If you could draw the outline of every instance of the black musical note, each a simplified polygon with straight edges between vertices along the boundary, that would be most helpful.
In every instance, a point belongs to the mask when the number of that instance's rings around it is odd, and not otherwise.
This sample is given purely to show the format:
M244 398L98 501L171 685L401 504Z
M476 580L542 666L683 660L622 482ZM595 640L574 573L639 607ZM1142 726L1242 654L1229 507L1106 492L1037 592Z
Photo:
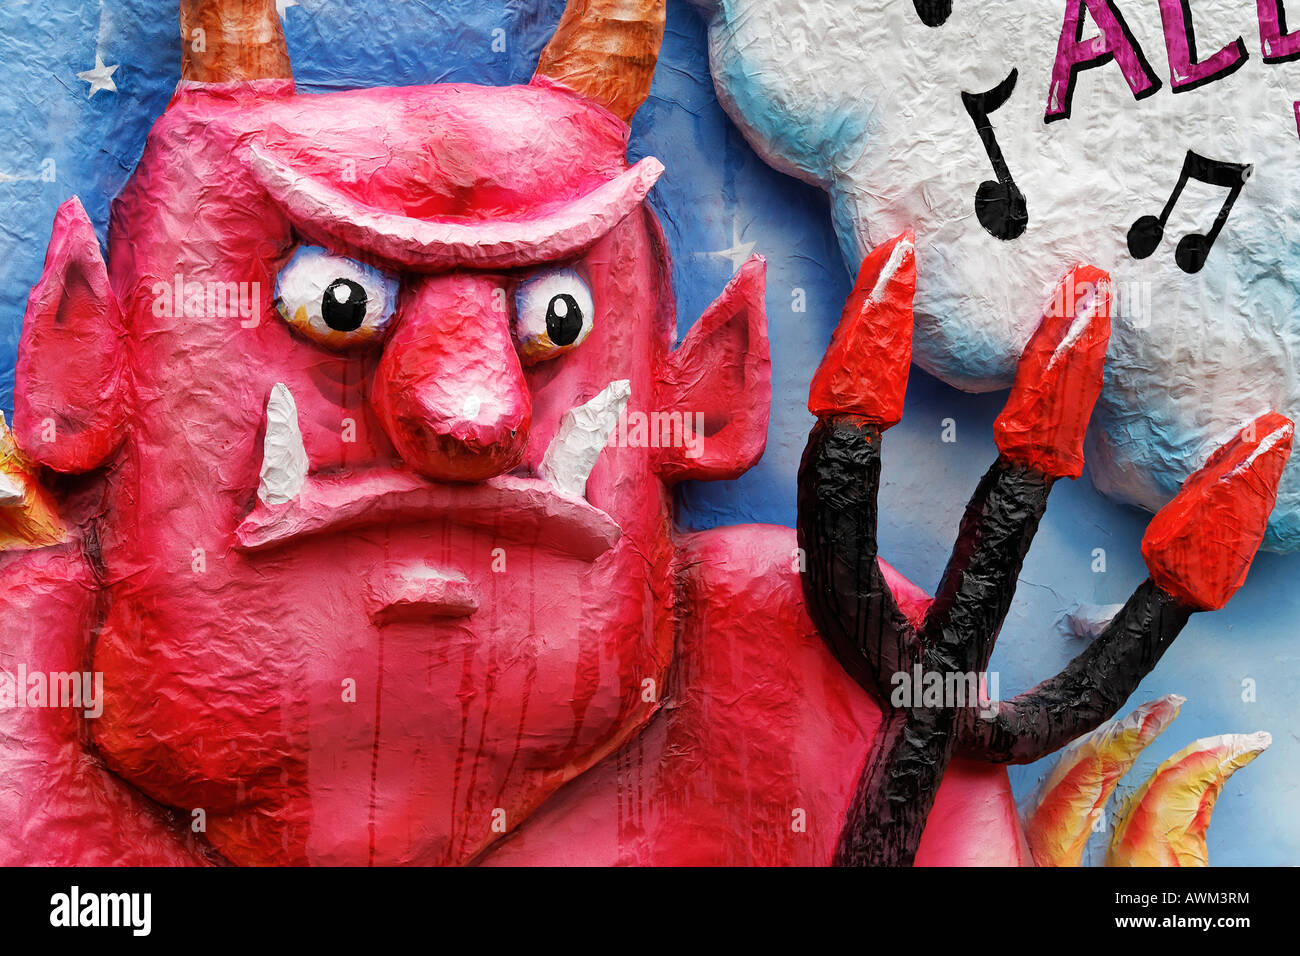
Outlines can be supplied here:
M1014 182L990 122L989 115L1005 104L1014 90L1018 77L1018 70L1013 68L1005 80L991 90L977 94L962 92L963 103L977 130L998 181L984 181L978 188L975 199L976 215L983 228L996 238L1006 241L1015 240L1024 233L1028 223L1027 207L1024 195Z
M1253 165L1208 159L1189 149L1185 158L1178 182L1159 216L1144 216L1135 221L1128 233L1127 242L1130 253L1135 259L1144 259L1152 255L1162 240L1168 219L1189 179L1228 189L1229 192L1208 234L1191 233L1181 238L1175 250L1175 262L1185 273L1194 274L1201 270L1234 205L1253 169Z
M929 27L938 27L944 24L950 15L952 8L952 0L913 0L916 11L922 22Z

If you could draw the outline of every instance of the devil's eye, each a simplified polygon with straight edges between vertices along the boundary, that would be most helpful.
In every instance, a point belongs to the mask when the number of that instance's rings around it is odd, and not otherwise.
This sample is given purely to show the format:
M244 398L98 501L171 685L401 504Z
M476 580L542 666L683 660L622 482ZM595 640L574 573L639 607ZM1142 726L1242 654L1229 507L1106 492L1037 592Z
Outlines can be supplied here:
M326 325L334 331L347 332L355 331L364 324L368 302L368 297L363 287L353 280L340 278L335 280L326 288L321 307L322 317Z
M276 306L290 327L314 341L333 349L348 349L378 340L383 334L396 308L397 281L367 265L345 257L333 255L318 247L301 246L281 271L276 284Z
M516 310L515 331L521 354L528 361L541 361L562 353L580 344L592 330L594 306L590 290L581 277L571 269L555 269L534 276L521 283L516 293Z

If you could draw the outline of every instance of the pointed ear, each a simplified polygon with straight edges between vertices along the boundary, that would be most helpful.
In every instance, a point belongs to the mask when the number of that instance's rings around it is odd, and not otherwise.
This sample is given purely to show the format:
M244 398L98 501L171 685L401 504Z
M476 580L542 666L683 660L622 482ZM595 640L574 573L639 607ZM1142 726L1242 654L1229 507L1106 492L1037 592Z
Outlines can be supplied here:
M119 445L124 427L126 394L123 332L118 305L110 287L107 272L92 225L77 197L62 204L56 215L42 277L29 296L19 347L14 400L14 436L27 457L57 471L78 474L101 465Z
M668 359L659 381L656 402L661 422L671 423L664 431L679 424L684 440L659 442L655 466L665 481L733 479L755 465L765 449L769 418L771 390L770 360L764 300L766 261L756 254L745 263Z

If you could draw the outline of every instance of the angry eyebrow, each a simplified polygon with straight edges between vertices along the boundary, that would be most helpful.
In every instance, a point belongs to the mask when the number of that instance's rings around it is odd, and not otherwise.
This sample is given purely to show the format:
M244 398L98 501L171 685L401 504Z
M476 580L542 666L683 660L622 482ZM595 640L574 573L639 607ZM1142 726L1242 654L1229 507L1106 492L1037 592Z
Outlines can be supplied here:
M328 184L301 173L251 144L248 163L255 177L302 235L315 241L358 249L412 271L432 272L460 268L513 268L560 260L578 254L610 231L640 205L665 168L657 159L649 156L586 194L538 215L526 218L467 223L462 220L422 220L387 212L360 203Z

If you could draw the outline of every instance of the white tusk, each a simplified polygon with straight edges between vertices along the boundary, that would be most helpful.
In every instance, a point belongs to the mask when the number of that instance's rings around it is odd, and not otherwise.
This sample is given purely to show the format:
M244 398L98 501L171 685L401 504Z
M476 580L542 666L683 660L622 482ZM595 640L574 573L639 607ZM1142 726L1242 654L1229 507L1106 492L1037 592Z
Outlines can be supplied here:
M611 383L591 400L566 412L561 421L558 432L548 448L539 468L539 474L561 492L580 497L585 495L587 480L611 434L617 426L631 394L630 381L620 380Z
M268 505L286 504L299 494L308 472L308 462L299 425L295 401L289 389L283 383L277 383L273 388L266 406L266 429L264 443L264 459L261 467L258 497Z

